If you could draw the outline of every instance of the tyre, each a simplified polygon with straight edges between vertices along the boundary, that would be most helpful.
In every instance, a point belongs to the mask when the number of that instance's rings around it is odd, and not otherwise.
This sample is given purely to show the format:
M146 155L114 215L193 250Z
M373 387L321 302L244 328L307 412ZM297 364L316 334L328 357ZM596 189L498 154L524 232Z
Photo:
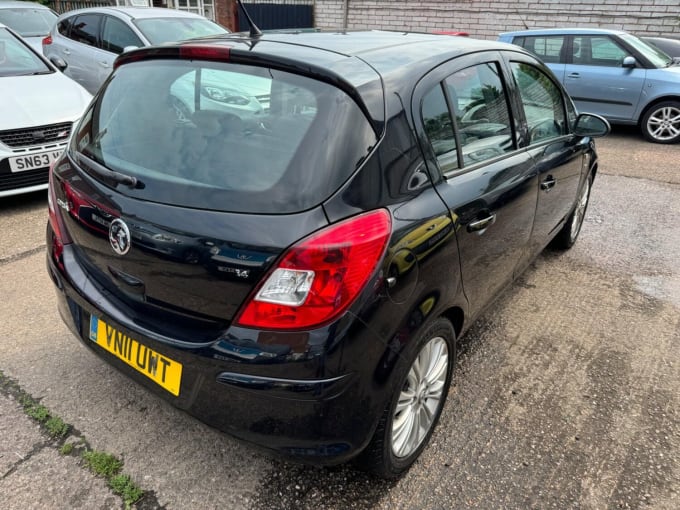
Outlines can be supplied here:
M424 330L418 337L401 367L393 393L384 411L374 435L369 444L357 460L359 466L383 478L392 478L398 476L410 467L426 446L437 423L447 396L455 361L455 332L450 322L440 317Z
M554 248L563 250L571 248L575 243L581 230L587 209L593 179L590 175L584 183L579 195L574 209L565 224L554 239L551 245Z
M644 137L649 141L662 144L670 144L680 141L680 102L676 101L665 101L652 106L644 115L641 122L641 129Z

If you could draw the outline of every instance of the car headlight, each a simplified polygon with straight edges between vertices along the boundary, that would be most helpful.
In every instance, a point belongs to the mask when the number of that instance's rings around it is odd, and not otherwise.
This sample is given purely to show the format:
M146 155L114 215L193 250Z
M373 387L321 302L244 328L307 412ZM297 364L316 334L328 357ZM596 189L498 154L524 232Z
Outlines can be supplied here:
M213 86L205 86L200 89L203 95L215 101L227 104L243 106L248 105L251 101L248 97L237 91Z

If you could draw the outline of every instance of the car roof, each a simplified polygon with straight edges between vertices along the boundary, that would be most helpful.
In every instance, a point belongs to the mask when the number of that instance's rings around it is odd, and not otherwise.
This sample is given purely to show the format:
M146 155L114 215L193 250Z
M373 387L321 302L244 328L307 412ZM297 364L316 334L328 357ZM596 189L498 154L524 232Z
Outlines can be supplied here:
M383 31L264 33L261 37L253 38L244 33L232 33L219 36L211 36L164 45L167 49L203 43L210 45L229 47L234 61L245 57L247 61L255 61L264 66L281 66L293 72L314 75L323 75L348 92L347 86L361 97L372 122L379 123L385 121L385 116L394 114L394 108L386 107L384 93L392 100L396 97L405 98L424 74L442 63L461 55L484 51L508 50L529 55L526 51L514 45L493 41L433 34ZM144 54L152 54L158 50L151 47L135 50L127 55L131 61Z
M252 46L251 51L291 57L297 52L305 52L305 58L311 58L315 64L334 69L334 62L341 66L345 64L348 58L360 60L368 64L384 77L394 73L409 73L418 79L428 70L444 61L466 53L504 49L519 51L516 46L494 41L482 40L466 37L454 37L424 33L374 30L370 31L321 32L267 33L256 39L251 39L242 33L206 38L215 42L226 41L237 41ZM291 52L291 46L297 49Z
M111 14L120 17L126 17L131 20L135 19L154 18L171 18L169 17L207 19L194 13L168 8L144 7L92 7L70 11L61 15L61 18L70 17L77 14L86 13L90 13Z
M0 9L5 8L22 8L39 9L52 10L45 6L36 2L25 1L5 0L0 0Z
M507 32L501 33L500 36L520 36L543 35L561 35L565 34L584 35L601 35L605 34L610 35L623 35L628 33L622 30L606 29L582 28L547 28L545 29L535 29Z

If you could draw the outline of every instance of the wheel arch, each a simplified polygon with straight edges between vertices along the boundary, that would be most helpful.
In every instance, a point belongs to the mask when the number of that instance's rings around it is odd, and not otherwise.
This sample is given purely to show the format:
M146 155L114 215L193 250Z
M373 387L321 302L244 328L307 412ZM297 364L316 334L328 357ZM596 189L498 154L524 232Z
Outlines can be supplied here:
M642 127L642 121L648 111L655 106L660 103L667 101L675 101L680 103L680 94L670 94L668 95L660 96L653 99L643 107L639 114L637 122L638 127Z
M453 326L457 340L461 336L465 322L465 316L464 312L461 308L457 306L453 306L445 310L441 315L448 320Z

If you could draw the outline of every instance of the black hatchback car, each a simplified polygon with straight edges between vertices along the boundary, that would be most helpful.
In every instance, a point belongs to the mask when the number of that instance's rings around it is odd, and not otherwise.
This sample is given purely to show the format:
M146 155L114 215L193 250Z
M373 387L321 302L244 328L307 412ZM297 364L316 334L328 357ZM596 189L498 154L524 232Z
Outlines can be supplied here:
M114 72L84 115L64 155L53 165L49 190L48 263L64 321L83 343L131 378L205 422L246 441L303 462L332 465L356 457L362 465L383 476L395 476L409 467L427 444L447 396L455 360L456 340L500 291L548 244L569 248L579 234L598 165L592 138L609 132L606 120L577 112L557 80L541 62L518 47L500 43L422 34L362 32L271 34L257 38L235 35L132 51L118 58Z

